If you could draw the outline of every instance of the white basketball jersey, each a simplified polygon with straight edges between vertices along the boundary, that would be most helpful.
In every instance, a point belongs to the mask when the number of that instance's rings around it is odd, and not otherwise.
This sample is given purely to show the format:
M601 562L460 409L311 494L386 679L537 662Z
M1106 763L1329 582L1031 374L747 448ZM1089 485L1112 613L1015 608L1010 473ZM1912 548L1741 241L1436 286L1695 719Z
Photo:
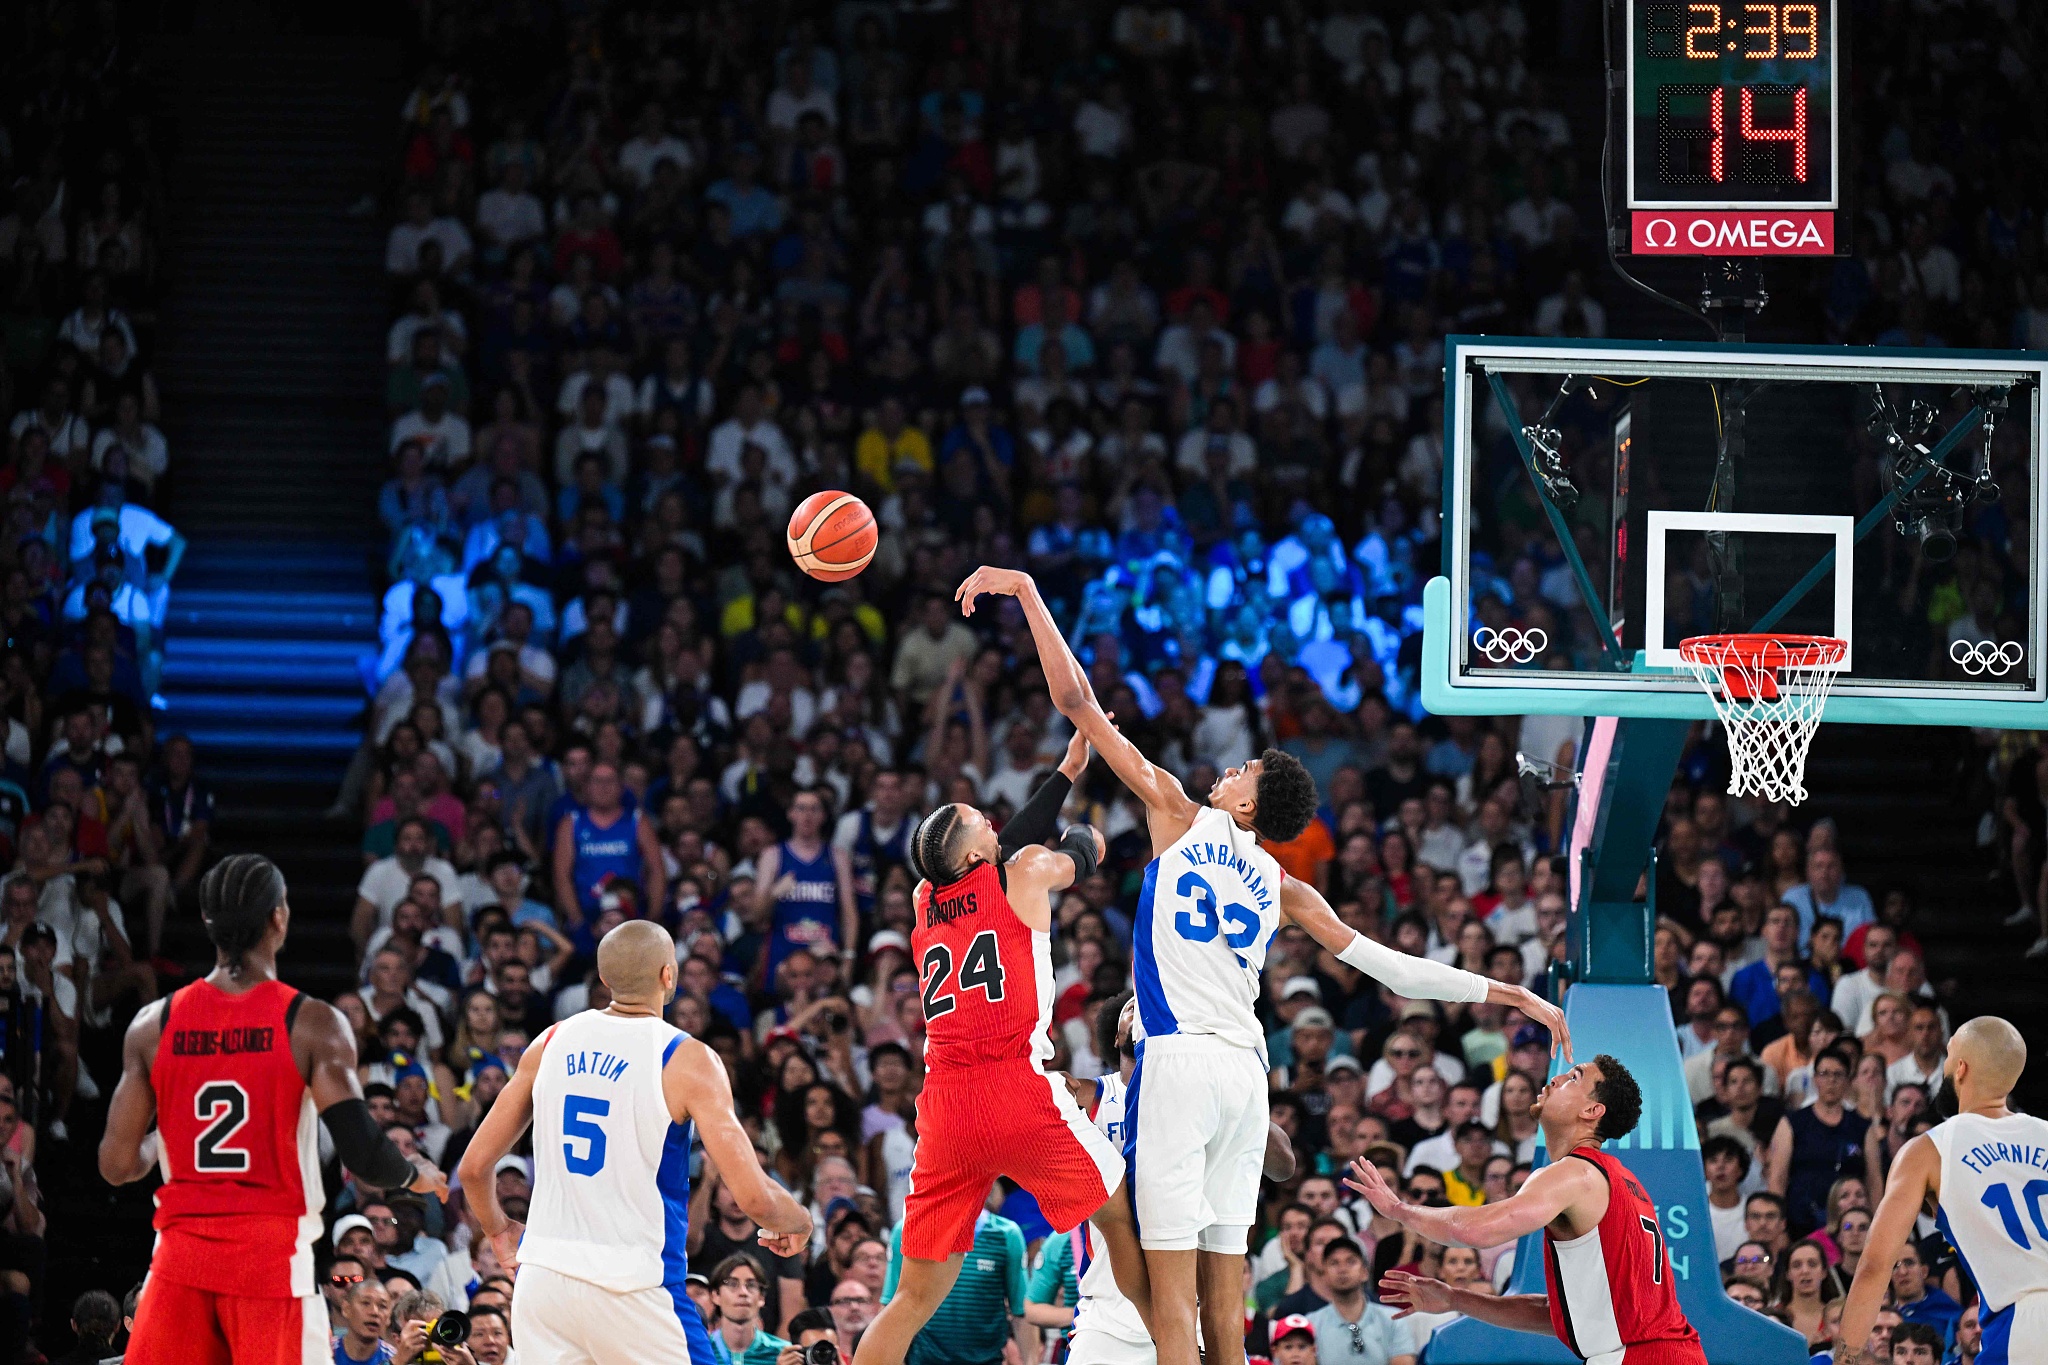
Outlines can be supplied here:
M1102 1237L1091 1222L1083 1222L1070 1233L1079 1296L1074 1331L1096 1330L1135 1344L1150 1346L1152 1340L1134 1306L1118 1289ZM1098 1078L1098 1101L1093 1117L1094 1125L1120 1147L1125 1137L1124 1123L1126 1090L1121 1074L1113 1071Z
M691 1124L673 1122L662 1089L662 1069L685 1035L661 1018L620 1016L590 1009L557 1024L549 1031L533 1091L534 1190L519 1259L615 1292L639 1291L682 1280L685 1272Z
M1265 1038L1253 1011L1266 952L1279 923L1282 872L1277 861L1224 811L1203 807L1186 833L1147 867L1136 916L1134 973L1140 1037L1207 1033L1244 1048L1261 1049Z
M1942 1122L1927 1133L1941 1157L1938 1224L1943 1235L1954 1246L1984 1299L1986 1315L2001 1311L2023 1295L2048 1292L2048 1120L2018 1113L1997 1119L1965 1113Z

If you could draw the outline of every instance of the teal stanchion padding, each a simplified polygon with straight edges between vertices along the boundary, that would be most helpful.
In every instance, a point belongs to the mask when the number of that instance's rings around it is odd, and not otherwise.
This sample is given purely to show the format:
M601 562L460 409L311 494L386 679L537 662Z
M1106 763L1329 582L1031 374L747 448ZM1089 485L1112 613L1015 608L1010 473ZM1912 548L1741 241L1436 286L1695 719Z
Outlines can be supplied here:
M1657 1206L1681 1306L1702 1339L1709 1365L1805 1365L1809 1355L1800 1333L1728 1300L1721 1287L1698 1143L1666 992L1662 986L1581 984L1570 989L1565 1006L1577 1061L1607 1052L1626 1064L1642 1089L1644 1109L1635 1131L1605 1146L1635 1173ZM1427 1346L1428 1365L1572 1365L1578 1359L1556 1338L1512 1331L1466 1318L1438 1329ZM1545 1293L1543 1232L1526 1235L1518 1245L1510 1293ZM1539 1142L1536 1161L1540 1168L1548 1159Z

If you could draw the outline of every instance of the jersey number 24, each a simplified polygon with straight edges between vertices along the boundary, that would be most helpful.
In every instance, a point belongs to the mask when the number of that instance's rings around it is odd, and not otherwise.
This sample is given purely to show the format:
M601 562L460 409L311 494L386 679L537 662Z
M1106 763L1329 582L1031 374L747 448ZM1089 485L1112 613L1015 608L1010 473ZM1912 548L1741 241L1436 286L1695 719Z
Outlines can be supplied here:
M980 989L991 1003L1004 999L1004 971L999 952L997 935L992 931L983 931L972 939L959 965L957 983L961 990ZM957 1007L956 994L945 987L954 969L951 951L940 942L927 949L921 964L924 985L922 997L925 1016L928 1021L950 1012Z

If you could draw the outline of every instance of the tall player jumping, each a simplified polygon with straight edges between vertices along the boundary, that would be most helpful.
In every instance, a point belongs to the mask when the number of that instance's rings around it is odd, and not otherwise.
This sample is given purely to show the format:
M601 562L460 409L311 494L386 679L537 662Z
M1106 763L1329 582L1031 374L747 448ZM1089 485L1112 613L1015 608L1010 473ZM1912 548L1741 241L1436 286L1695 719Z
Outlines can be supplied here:
M1699 1337L1681 1309L1655 1205L1627 1167L1600 1144L1633 1131L1642 1113L1639 1086L1619 1060L1603 1053L1552 1078L1533 1106L1552 1160L1505 1201L1470 1207L1432 1207L1407 1204L1388 1186L1378 1168L1360 1158L1344 1183L1365 1196L1375 1210L1434 1242L1479 1248L1502 1245L1541 1227L1545 1235L1546 1294L1494 1297L1397 1270L1383 1278L1380 1298L1405 1318L1411 1312L1457 1312L1507 1329L1554 1336L1591 1365L1707 1365Z
M761 1228L760 1239L776 1255L792 1255L809 1243L809 1212L762 1171L751 1139L736 1116L727 1072L718 1054L668 1023L664 1014L678 981L675 945L667 931L653 921L629 920L607 933L597 946L597 971L613 997L608 1009L583 1011L549 1027L530 1045L463 1156L460 1171L472 1212L503 1266L518 1269L511 1312L521 1360L531 1365L715 1365L716 1355L699 1309L686 1293L689 1186L693 1123L727 1187ZM532 1123L535 1187L526 1225L511 1221L497 1202L492 1171Z
M343 1163L369 1186L446 1194L446 1180L422 1159L408 1160L376 1126L359 1090L353 1031L337 1010L280 982L275 963L291 922L284 879L274 864L259 855L239 854L217 864L200 883L201 912L218 960L211 974L138 1013L124 1040L124 1072L115 1092L97 1159L109 1184L130 1184L160 1164L165 1182L156 1195L156 1242L125 1359L138 1365L324 1365L332 1360L326 1307L313 1276L313 1244L321 1236L323 1200L315 1117L325 1121Z
M1051 1226L1064 1233L1094 1216L1116 1276L1142 1314L1145 1304L1144 1266L1128 1201L1112 1198L1124 1180L1123 1156L1081 1110L1061 1077L1043 1070L1053 1050L1049 1032L1054 991L1050 944L1053 895L1092 875L1103 853L1102 837L1088 825L1070 825L1056 852L1042 845L1088 752L1084 737L1077 735L1061 767L997 833L983 814L968 805L944 804L921 821L911 836L910 859L919 877L911 944L923 983L926 1080L917 1101L918 1141L903 1212L901 1271L894 1296L860 1339L855 1365L902 1365L913 1339L952 1289L994 1180L1008 1176L1033 1195Z
M2044 1222L2044 1197L2048 1197L2048 1121L2012 1111L2007 1098L2026 1067L2027 1047L2017 1028L2001 1018L1982 1016L1963 1023L1949 1042L1942 1074L1958 1101L1959 1113L1904 1145L1894 1162L1842 1315L1839 1360L1845 1365L1866 1360L1865 1346L1895 1264L1923 1208L1933 1205L1941 1235L1954 1247L1981 1296L1979 1365L2048 1361L2048 1222Z
M1406 998L1512 1005L1551 1030L1558 1049L1570 1055L1563 1012L1528 991L1383 946L1345 926L1313 887L1286 876L1263 844L1290 841L1304 830L1318 806L1314 780L1296 758L1276 750L1222 776L1201 806L1114 727L1027 573L983 566L961 585L955 596L969 616L982 593L1017 597L1030 628L1053 701L1146 807L1154 857L1146 872L1133 931L1140 1059L1127 1095L1126 1154L1133 1168L1133 1200L1150 1283L1151 1320L1161 1365L1197 1365L1197 1311L1210 1365L1240 1365L1243 1360L1243 1260L1257 1199L1269 1123L1264 1036L1253 1008L1267 948L1284 915L1325 949Z

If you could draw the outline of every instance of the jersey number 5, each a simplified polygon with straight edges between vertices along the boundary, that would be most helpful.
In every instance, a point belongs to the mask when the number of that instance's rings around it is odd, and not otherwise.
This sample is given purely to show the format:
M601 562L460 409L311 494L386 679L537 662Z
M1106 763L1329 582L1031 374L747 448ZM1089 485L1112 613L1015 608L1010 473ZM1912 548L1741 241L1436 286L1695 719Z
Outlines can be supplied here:
M194 1167L196 1171L211 1173L244 1172L250 1168L250 1155L245 1149L224 1144L247 1123L249 1107L248 1096L239 1084L231 1081L214 1081L201 1087L195 1097L195 1117L204 1125L195 1142Z
M1660 1227L1655 1218L1648 1215L1639 1215L1639 1221L1652 1240L1652 1275L1653 1283L1662 1285L1663 1281L1665 1260L1665 1249Z
M1004 970L1000 959L996 934L992 931L985 931L974 936L960 964L957 982L961 989L979 988L991 1003L1004 999ZM956 995L944 988L953 970L952 956L945 944L934 944L927 950L922 961L924 1014L928 1021L952 1011L957 1005Z

